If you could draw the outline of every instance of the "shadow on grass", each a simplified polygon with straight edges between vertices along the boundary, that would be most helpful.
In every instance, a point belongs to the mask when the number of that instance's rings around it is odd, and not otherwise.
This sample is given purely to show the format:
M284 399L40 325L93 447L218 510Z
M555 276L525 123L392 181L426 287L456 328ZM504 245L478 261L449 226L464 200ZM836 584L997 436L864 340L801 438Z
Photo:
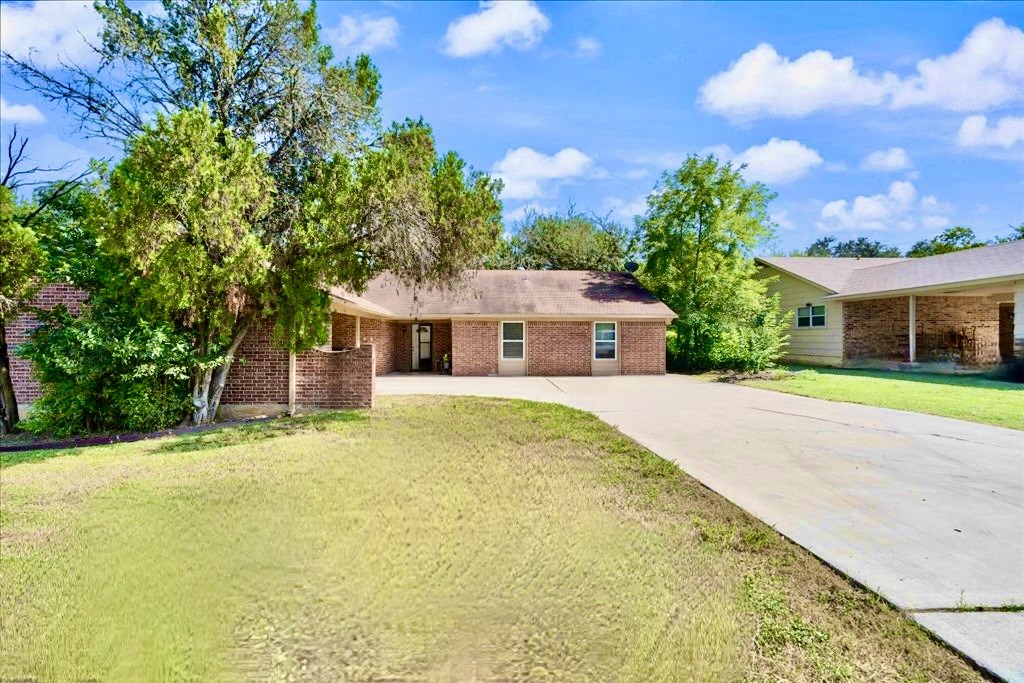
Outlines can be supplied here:
M330 411L295 417L284 417L268 421L245 425L227 427L173 438L161 444L156 452L165 453L179 453L213 449L260 441L267 439L299 433L305 431L332 431L340 425L363 422L369 419L369 414L364 411Z
M43 461L48 459L70 455L80 452L82 448L67 448L65 449L48 449L17 451L0 451L0 469L22 464Z
M821 375L871 378L950 386L981 388L1003 391L1024 391L1024 385L1010 381L983 375L953 375L921 372L844 368L834 368L791 365L787 369L793 372L809 371ZM777 379L785 379L795 375L782 373Z

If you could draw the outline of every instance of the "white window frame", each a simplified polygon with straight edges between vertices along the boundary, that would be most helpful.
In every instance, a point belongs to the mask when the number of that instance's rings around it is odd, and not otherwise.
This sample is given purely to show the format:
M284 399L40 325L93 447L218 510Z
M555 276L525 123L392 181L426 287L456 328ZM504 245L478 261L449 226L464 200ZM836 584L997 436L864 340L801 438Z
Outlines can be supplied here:
M828 313L827 304L814 304L799 306L796 309L794 319L794 328L800 330L825 329L828 327ZM807 318L811 321L809 325L803 327L799 325L800 317L800 311L803 309L810 309ZM816 316L813 311L818 307L824 308L824 312L820 316ZM814 324L814 317L819 317L823 318L823 324L819 325Z
M619 358L618 350L619 346L618 339L618 321L594 321L592 328L592 360L600 362L617 362ZM609 340L598 340L596 334L596 329L598 324L610 324L614 326L615 335L614 342L614 358L597 358L597 345L599 341L606 342Z
M526 357L526 326L525 321L500 321L499 358L504 361L525 361ZM521 339L506 339L504 336L504 324L517 324L522 325L522 330L523 334ZM505 356L505 342L514 342L521 343L522 347L522 356L518 358L510 358Z

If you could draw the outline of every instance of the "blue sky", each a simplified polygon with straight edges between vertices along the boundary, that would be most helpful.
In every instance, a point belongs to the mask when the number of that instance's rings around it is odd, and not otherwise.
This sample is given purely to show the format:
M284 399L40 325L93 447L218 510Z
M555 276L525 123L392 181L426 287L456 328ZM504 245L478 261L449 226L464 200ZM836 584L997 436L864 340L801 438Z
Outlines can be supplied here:
M863 235L905 248L949 225L965 224L987 239L1024 220L1024 7L1019 3L616 3L320 2L322 34L340 56L367 50L382 71L384 120L423 116L433 127L440 148L456 150L474 166L505 178L505 216L510 222L529 208L590 210L629 223L664 170L678 166L687 153L711 151L748 166L746 176L767 183L779 195L770 208L779 230L775 250L802 247L825 233L845 238ZM15 53L35 47L43 54L81 54L81 35L97 26L91 9L78 2L57 8L51 3L3 4L3 47ZM99 142L80 139L60 110L13 86L3 73L3 128L15 123L32 138L33 155L41 162L110 154Z

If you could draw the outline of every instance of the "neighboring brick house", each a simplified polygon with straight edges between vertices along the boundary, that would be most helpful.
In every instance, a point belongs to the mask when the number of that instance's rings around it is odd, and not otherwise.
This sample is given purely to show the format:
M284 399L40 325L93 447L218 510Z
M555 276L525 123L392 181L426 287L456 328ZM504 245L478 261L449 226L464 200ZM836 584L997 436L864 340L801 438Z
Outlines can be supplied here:
M917 259L883 258L769 257L757 258L761 277L774 277L769 289L780 294L782 310L793 314L785 362L851 366L891 366L928 364L931 369L988 366L1024 357L1024 240Z
M335 350L372 342L377 349L376 374L419 371L448 372L456 376L509 375L565 376L570 375L657 374L665 373L665 327L676 315L628 273L585 271L507 271L483 270L467 272L464 283L450 291L415 291L387 277L375 278L359 296L340 289L332 289L333 308L332 343Z
M293 355L272 343L272 321L265 321L251 331L238 349L221 401L224 415L267 414L302 408L357 408L374 406L374 376L395 372L449 372L455 375L552 375L664 374L665 370L665 327L675 314L628 274L586 271L469 271L460 286L448 291L427 290L415 292L384 276L369 283L366 292L359 296L338 288L331 290L332 324L324 347ZM48 285L35 303L46 306L64 302L75 313L85 300L85 294L66 285ZM28 403L39 396L27 362L14 356L11 363L18 400ZM35 321L23 316L7 328L12 349L22 342Z

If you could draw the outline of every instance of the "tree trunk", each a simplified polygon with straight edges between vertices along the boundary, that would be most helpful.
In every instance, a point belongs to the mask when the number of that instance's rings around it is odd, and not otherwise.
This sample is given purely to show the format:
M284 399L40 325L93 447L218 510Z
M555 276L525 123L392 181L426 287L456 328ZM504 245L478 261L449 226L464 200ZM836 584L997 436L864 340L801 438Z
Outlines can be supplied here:
M254 321L255 316L248 315L240 319L229 347L225 352L224 362L219 366L197 372L193 379L192 397L193 405L192 422L196 425L209 424L215 418L234 358L238 348L248 333Z
M7 434L12 432L20 419L16 397L14 392L13 383L10 372L10 361L6 336L6 330L4 322L0 319L0 409L0 434Z

